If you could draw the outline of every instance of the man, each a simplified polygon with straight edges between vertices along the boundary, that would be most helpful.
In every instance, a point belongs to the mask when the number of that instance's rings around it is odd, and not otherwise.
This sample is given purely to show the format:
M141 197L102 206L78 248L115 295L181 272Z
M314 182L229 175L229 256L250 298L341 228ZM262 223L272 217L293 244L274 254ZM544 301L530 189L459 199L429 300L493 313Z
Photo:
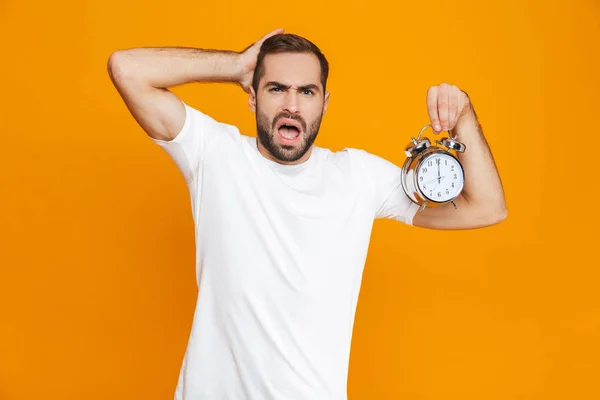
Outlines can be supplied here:
M444 84L428 89L427 105L434 132L455 130L468 149L461 157L466 173L466 185L455 209L452 205L418 210L402 191L399 167L363 150L351 149L335 152L313 145L331 94L327 90L328 62L318 48L309 41L278 28L241 52L180 48L141 48L117 51L110 56L108 68L111 79L134 118L153 141L170 154L186 181L191 197L196 233L198 299L192 328L174 399L236 399L335 400L346 399L347 375L354 316L374 218L392 218L406 224L433 229L469 229L496 224L507 217L502 185L468 96L456 87ZM215 120L178 99L166 88L190 82L237 82L249 95L249 106L256 115L257 137L242 135L236 127Z

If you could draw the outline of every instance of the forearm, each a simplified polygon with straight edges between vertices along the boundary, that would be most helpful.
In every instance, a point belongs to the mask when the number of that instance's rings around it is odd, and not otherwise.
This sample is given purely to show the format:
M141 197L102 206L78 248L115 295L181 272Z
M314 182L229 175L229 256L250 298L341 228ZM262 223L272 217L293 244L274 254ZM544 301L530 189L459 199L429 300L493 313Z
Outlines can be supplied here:
M243 74L239 59L239 53L231 51L223 51L178 47L167 47L165 48L137 48L122 50L113 53L109 62L112 70L117 70L123 77L143 81L156 88L167 88L193 82L239 82Z
M458 153L458 157L463 165L465 172L465 184L462 194L464 199L468 202L469 206L479 211L497 214L506 214L506 207L504 193L500 177L491 152L473 107L470 103L464 116L460 118L453 132L458 136L458 140L465 144L466 148L465 153Z

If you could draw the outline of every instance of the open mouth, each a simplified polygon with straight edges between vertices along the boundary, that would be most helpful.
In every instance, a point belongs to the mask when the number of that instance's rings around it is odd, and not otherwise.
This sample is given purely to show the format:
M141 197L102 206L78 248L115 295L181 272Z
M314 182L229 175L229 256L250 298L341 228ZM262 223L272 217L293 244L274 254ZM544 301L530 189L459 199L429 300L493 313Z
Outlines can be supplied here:
M299 137L302 130L300 123L296 121L291 119L284 118L279 120L276 126L277 131L278 131L281 138L285 141L295 141Z

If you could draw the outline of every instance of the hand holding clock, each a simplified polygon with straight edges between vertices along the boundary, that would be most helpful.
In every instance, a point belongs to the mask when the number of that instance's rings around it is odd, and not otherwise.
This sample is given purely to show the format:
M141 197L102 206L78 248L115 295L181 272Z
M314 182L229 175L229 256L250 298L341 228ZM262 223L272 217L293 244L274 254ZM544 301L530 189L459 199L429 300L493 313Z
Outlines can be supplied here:
M507 213L502 184L493 158L472 103L467 93L453 85L442 83L428 88L426 100L430 123L422 128L417 139L412 138L404 150L407 156L402 169L402 182L404 191L411 201L420 206L412 221L413 225L436 229L469 229L497 224L506 218ZM439 146L427 145L428 138L421 139L422 131L430 126L435 136L443 131L448 132L448 137L435 141ZM439 160L437 173L432 167L435 159ZM452 203L453 207L448 207L446 203ZM435 181L435 187L429 187Z
M439 134L442 131L448 131L453 130L460 120L471 111L470 101L467 94L456 86L445 83L441 83L440 85L432 86L428 89L426 98L427 108L432 128L435 134Z

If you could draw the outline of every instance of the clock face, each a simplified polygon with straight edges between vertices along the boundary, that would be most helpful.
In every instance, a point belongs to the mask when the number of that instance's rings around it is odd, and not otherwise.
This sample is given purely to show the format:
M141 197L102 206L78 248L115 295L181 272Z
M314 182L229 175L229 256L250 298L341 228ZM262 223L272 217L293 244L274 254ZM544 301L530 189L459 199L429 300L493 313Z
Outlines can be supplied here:
M421 163L416 175L418 186L423 195L433 202L446 202L456 197L460 192L464 184L464 179L463 170L461 166L455 158L446 154L434 154L425 158Z

